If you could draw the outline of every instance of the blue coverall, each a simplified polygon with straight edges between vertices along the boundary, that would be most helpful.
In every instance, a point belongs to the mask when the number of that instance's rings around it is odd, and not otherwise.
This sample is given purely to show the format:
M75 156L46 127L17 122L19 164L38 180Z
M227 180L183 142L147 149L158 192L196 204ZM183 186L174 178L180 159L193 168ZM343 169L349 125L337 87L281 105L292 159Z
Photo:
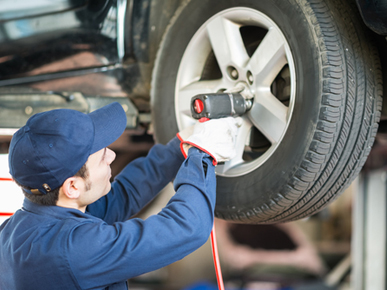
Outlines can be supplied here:
M175 137L166 145L156 144L150 151L147 157L136 159L124 168L112 183L112 189L107 195L87 207L86 214L78 210L54 206L42 206L25 199L22 208L0 226L0 290L29 289L37 290L76 289L127 289L126 279L163 267L184 257L205 243L211 231L213 223L216 192L216 180L214 167L209 156L196 148L191 148L185 161L179 147L180 141ZM173 179L176 193L161 212L144 220L138 218L128 219L135 214L154 198L156 194Z

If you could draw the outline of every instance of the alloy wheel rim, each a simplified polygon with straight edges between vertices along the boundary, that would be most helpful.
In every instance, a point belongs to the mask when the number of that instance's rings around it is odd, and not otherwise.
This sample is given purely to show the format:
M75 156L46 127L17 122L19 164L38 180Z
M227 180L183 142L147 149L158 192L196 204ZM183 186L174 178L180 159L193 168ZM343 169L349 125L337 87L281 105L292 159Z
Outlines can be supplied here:
M179 131L194 124L196 120L192 118L189 106L191 98L198 94L211 93L233 89L242 83L254 96L251 110L242 117L243 123L238 132L236 143L236 157L229 161L218 165L216 169L217 176L234 177L244 175L256 169L269 160L282 141L292 117L295 99L296 79L294 62L290 47L283 33L273 20L264 14L256 10L243 7L235 7L217 13L202 25L192 38L185 51L179 66L175 90L175 110ZM259 135L258 142L262 148L252 146L252 129L255 136Z

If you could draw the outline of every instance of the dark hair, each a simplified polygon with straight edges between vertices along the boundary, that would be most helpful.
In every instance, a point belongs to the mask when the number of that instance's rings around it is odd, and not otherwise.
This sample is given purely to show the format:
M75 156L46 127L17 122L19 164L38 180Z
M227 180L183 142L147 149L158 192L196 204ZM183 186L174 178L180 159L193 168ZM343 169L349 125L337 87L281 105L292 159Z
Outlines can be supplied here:
M25 189L31 190L31 188L26 186L22 185L15 180L16 184L17 184L21 187L25 197L31 201L40 205L56 205L59 197L59 193L60 189L61 186L51 191L44 195L44 194L39 195L31 194L25 191ZM73 176L77 176L83 178L81 179L87 180L88 174L86 163L81 167L81 169Z

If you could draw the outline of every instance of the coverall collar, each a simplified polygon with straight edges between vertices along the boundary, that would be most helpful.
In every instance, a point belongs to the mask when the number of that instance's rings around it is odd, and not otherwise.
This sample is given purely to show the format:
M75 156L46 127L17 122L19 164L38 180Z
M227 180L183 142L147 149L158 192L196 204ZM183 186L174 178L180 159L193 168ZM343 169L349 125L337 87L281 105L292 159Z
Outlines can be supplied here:
M23 202L23 205L22 210L24 210L41 215L49 215L59 219L62 219L72 217L82 218L82 217L90 219L90 218L94 219L97 218L87 213L87 210L85 214L79 210L71 208L67 208L58 206L54 206L40 205L29 200L29 199L25 198Z

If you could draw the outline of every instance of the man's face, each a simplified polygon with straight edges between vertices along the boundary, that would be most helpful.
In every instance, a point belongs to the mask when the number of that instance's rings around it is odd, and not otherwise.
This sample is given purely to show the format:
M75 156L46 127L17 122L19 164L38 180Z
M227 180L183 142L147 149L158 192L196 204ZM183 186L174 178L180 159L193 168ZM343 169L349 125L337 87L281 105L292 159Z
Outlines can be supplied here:
M111 176L111 170L110 165L115 160L116 155L111 149L105 148L89 156L89 157L86 163L88 173L85 182L85 191L81 195L79 201L81 206L86 206L94 202L109 192L111 188L110 180Z

